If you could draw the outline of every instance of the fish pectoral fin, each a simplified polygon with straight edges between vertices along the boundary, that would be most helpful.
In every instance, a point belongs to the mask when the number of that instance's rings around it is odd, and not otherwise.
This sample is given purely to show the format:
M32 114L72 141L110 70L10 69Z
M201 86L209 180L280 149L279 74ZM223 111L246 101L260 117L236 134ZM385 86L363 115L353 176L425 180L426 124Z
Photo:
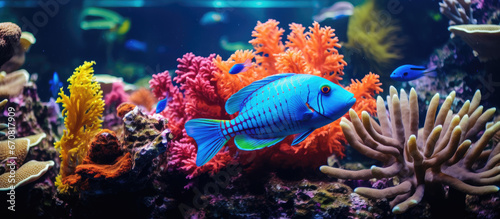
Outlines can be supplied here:
M296 136L291 145L294 146L300 143L306 139L315 129L311 129L307 131L299 134Z
M254 138L245 134L244 135L240 135L236 136L234 140L237 147L242 150L248 151L261 149L263 148L272 146L279 142L283 140L286 136L284 137L265 139L260 139Z
M310 112L305 112L302 117L301 121L305 121L309 120L313 117L314 113L309 111Z

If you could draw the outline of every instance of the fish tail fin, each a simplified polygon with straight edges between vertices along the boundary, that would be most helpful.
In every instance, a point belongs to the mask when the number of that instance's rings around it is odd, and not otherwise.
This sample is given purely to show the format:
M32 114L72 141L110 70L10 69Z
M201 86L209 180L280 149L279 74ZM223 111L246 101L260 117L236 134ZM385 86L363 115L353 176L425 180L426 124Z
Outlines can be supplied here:
M430 68L429 68L424 71L423 73L425 76L432 77L437 77L437 67L435 66Z
M185 126L186 132L190 137L194 138L198 146L198 150L196 160L196 166L202 166L215 156L220 149L227 143L228 139L223 135L221 131L220 124L223 120L207 119L193 119L186 122Z

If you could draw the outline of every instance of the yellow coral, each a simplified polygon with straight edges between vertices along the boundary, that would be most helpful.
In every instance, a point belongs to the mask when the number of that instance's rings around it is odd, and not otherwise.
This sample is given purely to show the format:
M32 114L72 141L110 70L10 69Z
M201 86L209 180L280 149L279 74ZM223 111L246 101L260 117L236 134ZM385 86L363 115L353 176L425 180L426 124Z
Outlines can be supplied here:
M394 20L380 18L383 14L380 13L374 0L368 0L363 5L357 6L354 10L353 14L349 20L347 35L348 41L344 46L360 59L364 62L368 61L369 69L379 74L389 72L388 69L395 61L402 58L401 50L399 47L406 41L398 35L400 33L401 29Z
M74 173L77 165L82 163L83 159L86 155L88 148L88 144L94 135L100 131L102 121L101 119L104 108L104 104L102 92L99 83L93 79L93 70L92 65L96 63L94 61L90 62L86 62L75 70L74 74L68 79L70 96L65 95L63 89L60 90L59 97L56 102L64 104L62 113L65 117L65 126L66 128L60 141L55 143L55 147L60 151L61 165L59 175L56 180L56 185L60 192L68 191L68 186L63 184L64 178Z

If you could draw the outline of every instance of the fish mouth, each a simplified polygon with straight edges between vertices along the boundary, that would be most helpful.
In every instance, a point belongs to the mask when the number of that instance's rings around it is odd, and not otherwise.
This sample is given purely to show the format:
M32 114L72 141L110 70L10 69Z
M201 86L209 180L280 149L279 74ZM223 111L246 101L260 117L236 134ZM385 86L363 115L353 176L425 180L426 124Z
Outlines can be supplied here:
M352 97L347 100L346 100L345 104L347 105L345 106L349 106L349 108L353 106L355 104L356 100L356 97L355 99L352 95Z

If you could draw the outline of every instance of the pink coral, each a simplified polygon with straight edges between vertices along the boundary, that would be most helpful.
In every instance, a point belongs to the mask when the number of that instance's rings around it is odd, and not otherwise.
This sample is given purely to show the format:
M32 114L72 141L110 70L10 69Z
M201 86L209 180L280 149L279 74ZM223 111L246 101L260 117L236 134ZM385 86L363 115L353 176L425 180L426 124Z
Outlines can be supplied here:
M175 98L170 102L166 111L166 116L169 120L168 126L176 136L170 149L170 165L186 173L191 178L205 172L214 173L227 165L236 155L238 163L255 168L259 166L287 167L316 167L326 162L327 157L334 153L340 157L344 156L343 152L345 140L339 124L340 120L334 122L315 131L302 143L294 147L290 145L293 136L287 138L275 146L256 151L241 151L236 149L233 141L229 141L213 159L200 168L195 165L196 151L196 142L185 133L183 122L195 118L205 118L227 120L232 118L225 111L225 103L229 97L242 88L255 81L274 74L290 72L309 74L323 77L338 84L342 79L344 67L347 63L343 60L343 56L337 52L340 45L332 27L322 27L316 22L305 32L305 28L298 24L290 24L291 31L284 45L281 41L284 30L278 27L279 22L272 20L263 23L259 22L251 35L255 38L249 42L254 46L255 51L236 51L227 61L218 56L211 55L205 58L189 53L178 59L179 64L175 81L180 84L180 90L184 92L184 97ZM358 100L353 107L357 113L365 110L373 114L376 103L373 95L381 91L378 75L369 74L360 81L356 80L346 89L352 92ZM236 63L240 63L255 59L248 71L236 75L228 74L229 69Z
M221 152L208 163L202 167L197 167L195 161L197 151L195 141L185 134L184 123L188 120L194 118L202 118L229 119L228 115L223 110L224 100L218 96L216 90L216 83L213 79L214 72L218 70L212 62L215 56L204 57L196 56L191 52L176 60L180 63L176 72L178 76L174 78L175 82L179 83L180 87L178 88L174 86L168 72L156 74L150 82L150 86L157 98L163 98L167 95L172 98L168 103L166 110L161 113L168 121L168 126L174 136L173 141L169 150L169 165L187 174L188 179L194 177L202 173L208 172L212 174L217 172L227 164L232 159L228 152Z
M226 166L228 162L232 160L229 151L225 151L223 149L209 162L201 167L196 167L196 157L197 149L195 143L193 139L188 137L184 130L182 139L172 142L170 151L171 155L170 160L170 165L172 165L183 172L187 173L187 178L192 178L201 174L207 172L212 175L216 173L221 169Z
M107 109L111 109L110 108L119 106L122 103L128 101L129 97L129 95L124 91L123 82L114 82L112 85L112 89L110 93L106 94L104 98Z

